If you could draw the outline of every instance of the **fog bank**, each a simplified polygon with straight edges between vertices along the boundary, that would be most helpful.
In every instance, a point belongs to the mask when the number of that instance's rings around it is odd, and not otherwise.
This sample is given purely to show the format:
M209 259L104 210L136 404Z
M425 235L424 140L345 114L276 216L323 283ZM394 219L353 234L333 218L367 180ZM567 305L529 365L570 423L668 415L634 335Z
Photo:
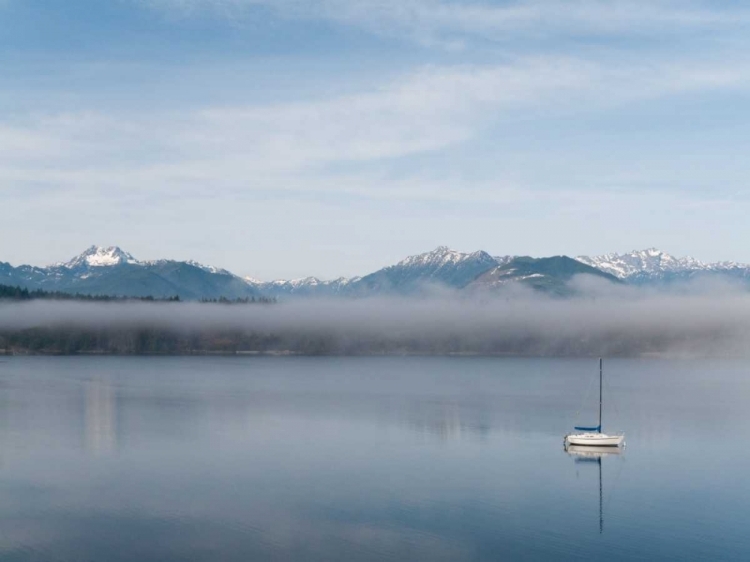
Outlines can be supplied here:
M750 295L727 287L709 291L701 290L670 294L627 288L599 292L592 296L561 300L526 293L473 299L448 298L409 299L392 298L305 300L269 305L230 305L195 303L91 303L52 301L0 302L0 348L20 348L29 334L46 334L39 349L74 337L87 337L87 344L104 352L138 352L131 342L147 333L151 339L161 334L180 349L152 348L157 352L188 352L198 350L244 351L284 351L331 354L402 353L483 353L578 356L599 355L635 356L653 354L680 356L750 355Z

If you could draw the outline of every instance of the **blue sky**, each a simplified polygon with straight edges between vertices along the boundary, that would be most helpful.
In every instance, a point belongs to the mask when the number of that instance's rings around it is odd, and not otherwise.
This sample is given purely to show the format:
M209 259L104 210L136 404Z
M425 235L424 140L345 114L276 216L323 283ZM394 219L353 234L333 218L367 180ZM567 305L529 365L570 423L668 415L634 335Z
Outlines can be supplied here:
M750 192L747 187L750 119L750 8L739 2L609 0L491 2L473 0L0 0L0 260L41 265L69 258L91 244L119 245L139 258L191 258L259 278L361 274L438 245L503 254L593 254L655 246L678 255L691 254L700 259L750 261Z

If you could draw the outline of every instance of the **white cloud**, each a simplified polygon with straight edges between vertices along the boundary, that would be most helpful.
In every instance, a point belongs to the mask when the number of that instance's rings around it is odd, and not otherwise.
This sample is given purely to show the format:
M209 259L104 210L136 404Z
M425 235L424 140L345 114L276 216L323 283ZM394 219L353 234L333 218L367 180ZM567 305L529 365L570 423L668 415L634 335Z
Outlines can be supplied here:
M536 115L586 111L644 99L658 98L687 92L746 87L750 73L750 66L735 63L729 66L674 63L612 65L571 58L541 57L521 59L506 65L429 67L373 90L326 100L266 105L192 108L178 112L111 114L87 112L42 116L34 115L0 124L0 180L4 185L43 184L99 188L105 185L141 189L170 191L210 184L216 189L266 189L316 177L336 179L325 170L332 165L376 162L440 150L477 138L505 116L530 111ZM327 190L345 189L332 181Z

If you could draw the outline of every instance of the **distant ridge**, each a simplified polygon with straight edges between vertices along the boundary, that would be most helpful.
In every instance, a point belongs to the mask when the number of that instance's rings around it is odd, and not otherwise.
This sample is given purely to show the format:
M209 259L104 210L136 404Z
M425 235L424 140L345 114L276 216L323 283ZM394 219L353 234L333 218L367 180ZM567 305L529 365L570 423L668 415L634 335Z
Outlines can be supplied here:
M655 248L649 248L621 254L614 253L591 257L583 256L577 256L577 260L590 266L611 274L623 280L636 283L662 283L715 275L730 278L750 279L750 265L733 262L727 262L705 263L689 256L678 258Z
M0 284L23 287L28 289L100 296L110 296L167 298L177 296L186 300L196 300L221 297L234 299L261 296L257 289L240 278L224 270L192 262L183 262L171 260L139 261L131 254L116 246L105 247L91 246L79 255L66 262L62 262L46 267L36 267L25 265L14 267L6 263L0 263Z
M361 278L353 287L358 294L395 292L403 294L418 292L428 285L436 286L441 285L455 289L461 289L481 274L498 265L497 261L484 251L469 253L462 253L444 246L440 246L433 251L408 257L394 265L382 269Z
M554 256L546 258L517 257L503 264L497 266L477 277L469 287L473 288L498 289L514 283L520 283L530 288L560 295L566 295L571 293L567 283L576 275L587 275L594 276L612 283L622 283L617 277L566 256Z
M611 283L666 284L703 277L720 277L750 283L750 266L733 262L707 264L689 257L677 258L654 248L626 253L595 256L533 258L520 256L493 256L486 251L460 252L445 246L439 246L431 251L409 256L395 264L362 276L329 280L308 277L291 280L262 281L247 277L243 278L224 269L191 261L161 260L141 261L117 246L91 246L74 258L46 267L23 265L16 267L0 261L0 284L23 287L28 289L97 295L167 298L177 295L184 300L216 299L220 298L239 299L262 296L280 298L327 297L362 297L378 295L417 295L443 289L454 291L496 290L516 283L544 293L565 295L570 281L575 275L589 275Z

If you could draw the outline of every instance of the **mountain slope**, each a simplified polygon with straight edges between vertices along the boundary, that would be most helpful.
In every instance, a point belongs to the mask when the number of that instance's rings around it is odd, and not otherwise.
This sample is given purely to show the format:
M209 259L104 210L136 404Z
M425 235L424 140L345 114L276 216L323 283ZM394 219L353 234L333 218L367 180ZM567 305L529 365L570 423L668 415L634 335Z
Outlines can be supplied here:
M409 294L422 291L432 286L444 286L459 290L483 273L497 266L498 262L486 252L461 253L441 245L433 251L408 257L395 265L387 267L365 276L349 286L350 293L359 295L376 293L381 294L386 293Z
M571 290L568 286L569 280L578 275L591 275L613 283L622 283L619 279L612 275L604 272L566 256L556 256L547 258L517 257L484 273L475 279L468 287L473 290L494 290L518 283L536 290L562 295L570 294Z
M300 297L364 297L378 295L414 295L432 291L439 287L460 291L469 286L495 286L517 282L539 289L562 293L568 279L575 273L592 273L590 268L567 258L550 258L538 260L508 256L494 257L483 251L464 253L441 246L432 251L407 257L396 264L381 269L362 277L324 281L314 277L266 282L236 276L225 270L190 261L184 262L171 260L141 261L116 246L105 248L92 246L73 259L44 268L28 266L13 267L0 262L0 283L50 291L102 295L164 298L177 295L183 300L226 297L231 298L258 296L289 298Z
M485 251L460 252L441 246L432 251L407 257L394 265L382 268L363 277L343 278L327 281L313 277L265 282L237 276L226 270L190 261L161 260L141 261L116 246L106 248L93 246L71 260L46 267L16 266L0 262L0 284L52 291L101 295L165 298L178 295L181 299L267 297L291 298L316 297L363 297L377 295L415 295L433 291L440 287L456 291L493 289L514 284L562 295L570 292L568 282L576 275L587 274L612 282L625 282L633 284L665 284L704 277L738 279L750 285L750 266L731 262L707 264L691 258L677 258L655 249L574 259L564 256L536 259L528 257L492 256Z
M264 294L271 296L320 297L345 296L362 296L395 294L400 295L414 294L440 286L456 289L462 288L478 275L487 270L498 265L497 259L482 251L470 253L463 253L441 246L432 251L408 257L394 265L380 269L363 277L343 278L327 281L312 277L293 280L280 280L269 282L263 282L246 277L247 282Z
M266 296L281 297L330 297L348 294L352 284L357 282L362 278L356 277L349 279L342 277L332 280L321 280L315 277L306 277L306 278L287 280L277 280L269 282L264 282L245 277L244 281Z
M166 260L147 262L138 261L130 254L117 247L104 248L93 246L67 262L43 268L28 266L13 267L6 263L0 263L0 283L34 289L96 295L125 296L141 297L150 296L161 298L176 296L185 299L216 298L220 297L237 298L260 296L260 292L240 278L226 271L191 262L181 262Z

